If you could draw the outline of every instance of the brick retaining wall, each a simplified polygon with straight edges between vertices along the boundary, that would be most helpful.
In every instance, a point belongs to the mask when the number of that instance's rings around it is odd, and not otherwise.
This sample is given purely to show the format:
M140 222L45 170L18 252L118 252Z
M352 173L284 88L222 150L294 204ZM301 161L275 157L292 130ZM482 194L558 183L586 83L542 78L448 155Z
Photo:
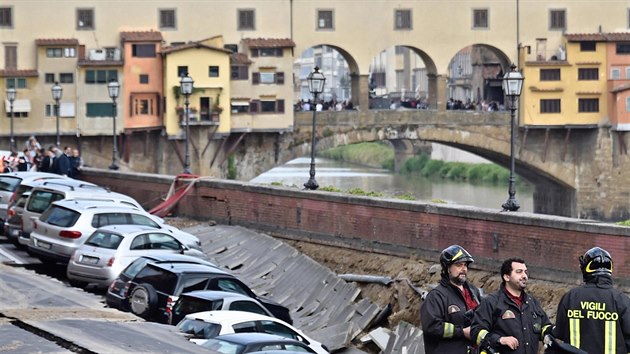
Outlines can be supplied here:
M439 251L449 245L456 243L465 247L476 259L475 265L483 269L498 270L501 261L508 257L517 256L525 259L534 277L552 280L580 280L577 258L587 249L596 245L607 249L612 255L615 262L615 276L625 285L630 285L630 266L626 252L630 234L630 228L583 220L526 213L504 213L497 210L392 199L360 197L340 193L303 191L299 189L268 186L214 179L205 179L198 182L190 195L186 196L173 212L177 215L203 220L213 220L221 224L240 225L283 237L308 240L334 245L341 245L364 250L405 256L415 254L422 258L436 259ZM158 203L167 192L174 176L117 172L87 169L84 174L84 179L134 197L148 209Z

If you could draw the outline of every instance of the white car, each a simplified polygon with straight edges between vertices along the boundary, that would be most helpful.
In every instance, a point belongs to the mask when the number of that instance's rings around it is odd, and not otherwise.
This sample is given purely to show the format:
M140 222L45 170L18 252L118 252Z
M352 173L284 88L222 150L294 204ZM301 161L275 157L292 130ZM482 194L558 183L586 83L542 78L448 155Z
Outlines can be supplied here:
M179 323L177 327L182 333L191 337L190 340L200 345L204 343L209 339L220 335L247 332L256 332L274 334L297 340L307 345L318 354L329 354L327 348L322 344L310 338L298 329L279 319L273 317L242 311L205 311L186 315Z
M74 252L67 266L67 276L71 284L81 287L90 284L103 288L109 286L122 270L139 257L153 254L178 253L206 259L205 254L199 250L188 248L183 241L178 239L178 234L156 229L152 227L143 225L110 225L98 229Z
M163 219L150 214L146 211L119 203L112 203L81 200L61 200L53 203L39 218L34 220L34 229L30 235L29 251L45 262L57 262L68 263L71 256L97 228L112 225L145 225L172 235L189 248L201 250L200 242L197 237L173 227L164 223Z

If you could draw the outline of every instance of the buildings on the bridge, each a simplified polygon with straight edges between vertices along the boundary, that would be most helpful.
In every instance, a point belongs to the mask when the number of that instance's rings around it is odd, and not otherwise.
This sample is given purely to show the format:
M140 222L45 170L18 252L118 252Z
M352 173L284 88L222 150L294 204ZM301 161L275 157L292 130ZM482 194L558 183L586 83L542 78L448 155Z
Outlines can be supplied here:
M235 133L281 133L293 130L293 103L304 96L304 74L293 69L314 66L319 57L323 68L330 58L327 85L338 85L326 97L350 100L365 111L373 84L387 92L406 90L411 96L422 95L433 109L444 109L447 98L455 96L473 100L501 100L498 76L514 61L524 70L525 87L521 102L521 125L553 128L571 126L586 128L610 123L617 131L630 129L629 77L630 73L630 7L624 2L605 0L605 6L595 6L590 3L560 0L550 5L530 2L446 1L432 4L429 12L425 3L410 0L370 2L368 6L348 1L197 1L179 0L168 4L135 0L118 3L80 0L57 2L7 0L0 3L0 34L3 54L0 58L1 95L5 97L8 86L17 88L17 99L13 105L15 135L53 136L55 132L55 111L50 89L58 81L64 89L59 111L61 135L67 137L111 136L113 130L111 102L104 85L112 78L121 82L122 93L118 99L118 134L123 134L122 144L129 144L136 132L159 131L172 140L182 140L182 99L177 92L180 74L187 70L195 81L189 116L197 135L224 141ZM10 119L0 119L0 137L9 136ZM313 63L301 63L302 52L313 51ZM198 154L197 159L214 159L217 154ZM384 52L390 65L378 67ZM9 118L9 105L5 99L4 110ZM194 147L199 152L209 146Z

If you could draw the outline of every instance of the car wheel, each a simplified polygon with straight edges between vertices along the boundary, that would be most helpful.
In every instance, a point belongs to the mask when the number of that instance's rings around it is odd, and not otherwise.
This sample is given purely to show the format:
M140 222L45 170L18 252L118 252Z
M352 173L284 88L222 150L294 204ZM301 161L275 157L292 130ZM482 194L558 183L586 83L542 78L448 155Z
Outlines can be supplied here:
M138 316L146 319L156 310L157 304L157 294L155 290L151 285L147 284L140 284L133 289L130 295L129 300L129 305L131 312Z

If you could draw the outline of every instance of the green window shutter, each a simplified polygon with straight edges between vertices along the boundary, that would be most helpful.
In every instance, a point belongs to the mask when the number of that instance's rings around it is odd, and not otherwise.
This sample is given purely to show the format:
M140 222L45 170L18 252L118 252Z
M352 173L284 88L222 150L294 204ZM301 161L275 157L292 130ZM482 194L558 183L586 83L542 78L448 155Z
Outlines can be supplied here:
M91 118L104 117L113 117L113 107L111 103L86 103L86 116Z

